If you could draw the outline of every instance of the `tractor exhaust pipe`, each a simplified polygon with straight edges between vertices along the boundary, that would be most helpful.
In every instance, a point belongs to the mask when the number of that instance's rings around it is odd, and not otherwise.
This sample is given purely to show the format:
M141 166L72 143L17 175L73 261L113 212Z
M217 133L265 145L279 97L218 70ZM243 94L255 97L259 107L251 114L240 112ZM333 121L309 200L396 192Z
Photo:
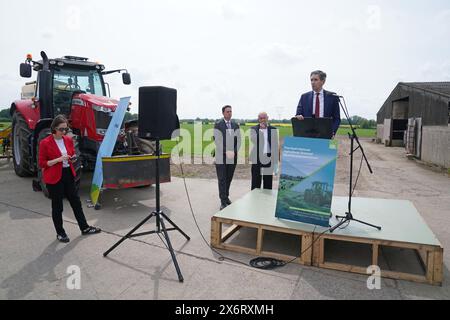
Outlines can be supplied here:
M41 119L52 119L55 117L53 109L52 98L52 74L50 70L49 60L47 54L43 51L41 51L41 56L43 60L43 67L38 76L39 78L39 91L40 107Z
M47 71L51 70L49 68L49 60L47 54L43 51L41 51L41 56L43 60L43 71Z

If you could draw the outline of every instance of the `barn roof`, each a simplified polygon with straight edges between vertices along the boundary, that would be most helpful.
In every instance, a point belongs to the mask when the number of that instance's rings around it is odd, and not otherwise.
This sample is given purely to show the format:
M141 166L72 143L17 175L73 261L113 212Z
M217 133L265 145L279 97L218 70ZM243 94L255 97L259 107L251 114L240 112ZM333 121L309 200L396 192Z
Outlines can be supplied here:
M405 83L403 82L399 84L405 86L412 88L417 89L436 94L443 96L449 97L450 99L450 82L415 82Z

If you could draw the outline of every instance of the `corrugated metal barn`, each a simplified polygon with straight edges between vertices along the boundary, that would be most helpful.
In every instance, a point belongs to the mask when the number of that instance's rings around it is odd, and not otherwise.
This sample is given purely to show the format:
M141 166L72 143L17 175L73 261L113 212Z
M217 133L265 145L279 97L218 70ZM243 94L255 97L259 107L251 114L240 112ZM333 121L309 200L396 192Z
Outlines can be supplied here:
M416 83L399 83L390 95L377 114L377 140L387 146L405 146L408 153L424 161L450 169L450 82L418 82Z

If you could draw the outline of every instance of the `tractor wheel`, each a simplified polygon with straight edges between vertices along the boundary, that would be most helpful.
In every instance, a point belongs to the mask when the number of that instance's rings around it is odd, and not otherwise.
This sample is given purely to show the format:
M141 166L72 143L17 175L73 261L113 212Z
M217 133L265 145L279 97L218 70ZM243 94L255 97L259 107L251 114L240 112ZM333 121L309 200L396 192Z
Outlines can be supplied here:
M45 183L44 184L42 170L38 165L38 180L42 191L47 198L49 198L49 193ZM37 145L37 159L39 159L39 148L40 142L51 134L51 132L50 128L45 128L47 129L44 129L39 133Z
M15 172L19 177L27 177L33 175L31 168L30 158L28 137L30 136L31 132L24 118L17 112L15 112L13 117L12 140L13 161Z

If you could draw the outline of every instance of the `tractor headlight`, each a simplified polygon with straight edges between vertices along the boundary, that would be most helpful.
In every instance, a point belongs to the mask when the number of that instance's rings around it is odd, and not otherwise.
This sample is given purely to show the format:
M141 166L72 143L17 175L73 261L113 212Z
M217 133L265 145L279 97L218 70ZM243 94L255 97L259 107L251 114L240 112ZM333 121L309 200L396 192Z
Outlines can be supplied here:
M73 105L82 106L84 107L85 106L85 102L83 100L79 99L73 99L72 102Z
M106 113L111 116L112 116L112 112L111 109L101 106L93 105L92 107L94 111L96 111Z

